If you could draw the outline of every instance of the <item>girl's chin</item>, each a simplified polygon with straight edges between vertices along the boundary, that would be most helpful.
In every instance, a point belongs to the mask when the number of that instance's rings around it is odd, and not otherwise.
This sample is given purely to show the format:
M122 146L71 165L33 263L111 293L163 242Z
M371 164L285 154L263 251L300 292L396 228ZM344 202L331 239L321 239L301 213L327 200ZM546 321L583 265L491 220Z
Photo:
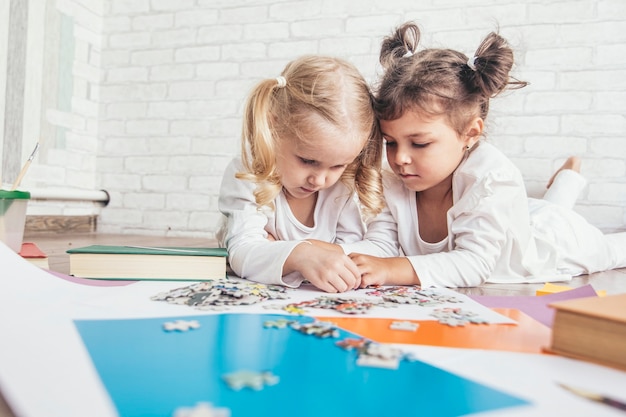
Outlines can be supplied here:
M403 183L406 188L411 190L414 191L422 191L423 189L423 185L419 182L419 178L415 176L399 176Z
M316 193L316 191L314 191L302 188L297 188L299 189L291 190L286 190L285 188L285 194L286 192L287 196L295 199L303 199L307 198Z

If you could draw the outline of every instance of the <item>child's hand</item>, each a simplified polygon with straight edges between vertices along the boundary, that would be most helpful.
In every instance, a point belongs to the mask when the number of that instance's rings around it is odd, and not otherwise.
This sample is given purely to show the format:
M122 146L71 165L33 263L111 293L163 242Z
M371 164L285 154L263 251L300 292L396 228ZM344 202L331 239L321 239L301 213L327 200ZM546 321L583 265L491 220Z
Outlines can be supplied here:
M293 250L285 264L285 268L289 265L291 270L298 270L303 276L303 277L316 287L326 292L333 293L346 291L358 288L361 284L361 275L359 270L352 260L346 255L336 250L329 250L315 245L307 244L300 244Z
M352 253L348 256L358 267L361 274L361 288L365 288L369 286L384 285L418 285L420 282L410 262L404 257L386 258L382 258L356 253Z

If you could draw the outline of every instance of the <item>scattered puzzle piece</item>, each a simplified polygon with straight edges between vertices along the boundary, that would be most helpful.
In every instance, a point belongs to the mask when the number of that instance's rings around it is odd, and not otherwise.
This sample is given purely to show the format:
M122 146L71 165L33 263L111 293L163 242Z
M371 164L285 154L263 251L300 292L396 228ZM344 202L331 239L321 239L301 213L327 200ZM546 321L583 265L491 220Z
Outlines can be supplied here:
M264 327L267 328L271 328L282 329L287 327L287 325L290 325L295 322L293 321L282 318L275 320L269 320L264 322Z
M178 320L171 322L165 322L163 325L163 329L168 332L173 331L185 332L191 329L197 329L200 327L200 323L196 320Z
M363 338L355 339L357 338L346 338L337 342L336 341L336 345L346 350L350 350L354 349L359 350L363 349L367 341Z
M381 357L364 354L361 354L357 359L357 365L360 366L375 367L391 369L398 369L399 365L399 358L381 358Z
M277 384L279 381L279 377L268 371L264 372L257 372L245 370L241 370L230 374L224 375L223 378L230 388L236 391L238 391L244 388L250 388L257 391L263 389L265 385L269 386Z
M291 305L284 306L283 309L287 312L291 314L303 315L307 312L305 310L295 305L289 304Z
M403 354L400 350L389 345L372 342L366 344L365 349L363 353L368 356L374 356L383 359L388 360L392 360L392 359L397 361L402 358Z
M307 335L312 335L316 336L320 338L325 338L330 337L335 338L339 337L339 333L337 329L333 323L318 321L308 323L302 323L296 322L291 324L292 328L301 332Z
M213 407L211 403L205 402L199 402L193 407L181 407L177 408L174 412L173 417L230 417L231 414L229 408L217 408Z
M412 322L408 321L395 321L390 324L390 329L395 330L409 331L416 332L420 324Z

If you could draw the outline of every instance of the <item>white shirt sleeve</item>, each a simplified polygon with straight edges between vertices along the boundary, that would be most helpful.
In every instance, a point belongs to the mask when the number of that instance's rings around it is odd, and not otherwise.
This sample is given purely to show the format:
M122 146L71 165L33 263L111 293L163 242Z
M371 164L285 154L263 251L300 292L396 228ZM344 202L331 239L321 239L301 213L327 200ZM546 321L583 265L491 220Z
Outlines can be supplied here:
M226 168L222 182L218 206L225 218L220 233L220 244L228 250L228 257L231 268L238 276L262 283L284 285L297 288L303 280L299 274L290 274L283 278L282 269L285 261L291 252L301 241L268 241L268 234L265 229L268 223L268 216L260 209L254 198L255 183L235 178L235 174L243 169L237 158Z

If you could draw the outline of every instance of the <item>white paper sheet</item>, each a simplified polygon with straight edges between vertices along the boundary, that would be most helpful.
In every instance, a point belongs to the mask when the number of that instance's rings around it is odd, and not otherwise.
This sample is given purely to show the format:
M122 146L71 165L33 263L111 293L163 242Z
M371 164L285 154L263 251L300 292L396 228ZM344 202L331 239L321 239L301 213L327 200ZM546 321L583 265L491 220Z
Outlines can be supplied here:
M193 283L173 282L142 282L124 286L99 287L76 284L55 277L24 260L4 245L0 243L0 389L17 416L29 417L113 417L117 415L73 324L73 318L116 318L163 317L208 314L187 306L178 306L150 300L151 295ZM555 382L561 382L625 399L626 373L608 368L550 355L532 355L519 353L402 345L402 349L411 351L420 359L464 376L526 398L534 402L533 406L484 414L509 416L565 415L572 416L620 416L624 414L605 406L578 398L558 387ZM372 317L391 317L416 319L410 308L372 311ZM310 289L303 289L286 302L324 294ZM231 310L265 313L270 312L258 306L260 310L241 308ZM273 305L279 300L268 300Z

